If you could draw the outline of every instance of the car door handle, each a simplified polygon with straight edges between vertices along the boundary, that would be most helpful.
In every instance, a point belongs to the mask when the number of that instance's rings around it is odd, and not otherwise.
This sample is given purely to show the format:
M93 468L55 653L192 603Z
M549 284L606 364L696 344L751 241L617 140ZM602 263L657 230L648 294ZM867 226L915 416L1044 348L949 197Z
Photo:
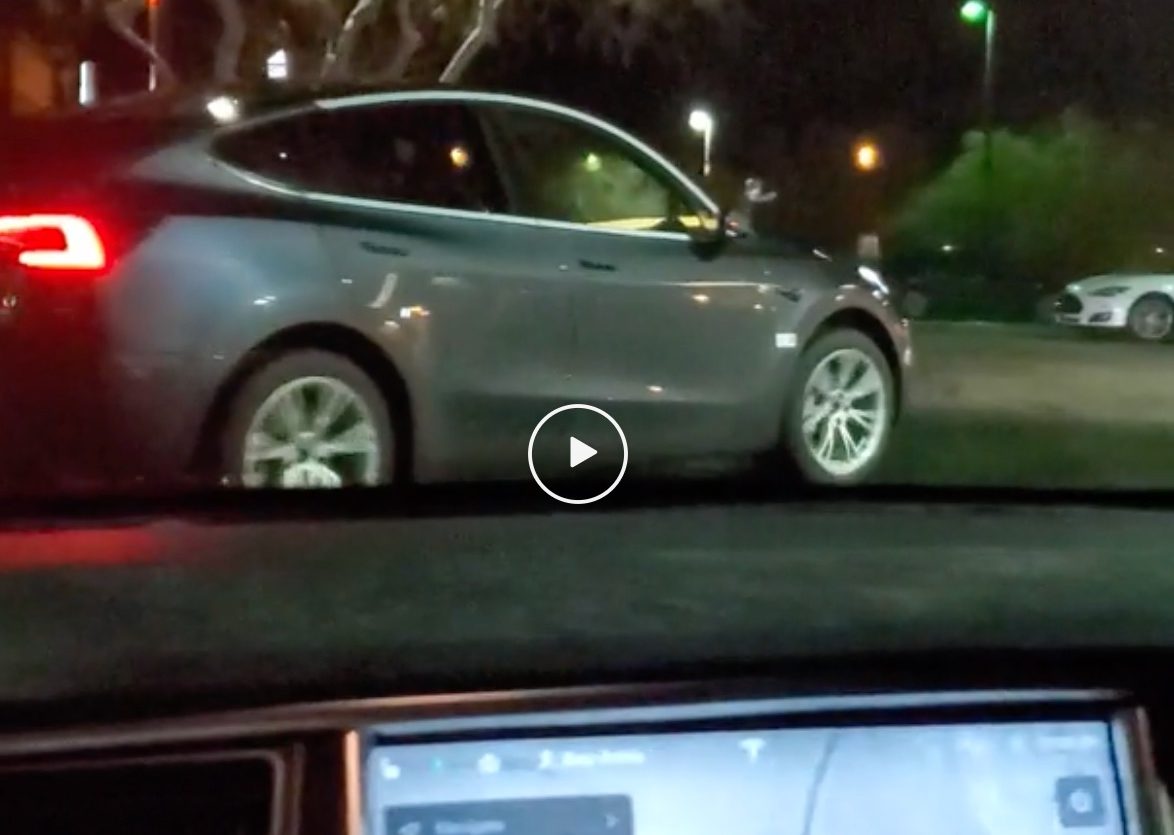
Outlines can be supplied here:
M366 240L360 243L361 248L366 251L374 254L387 255L399 257L405 257L409 254L408 250L397 246Z
M602 262L593 261L588 259L580 259L579 264L583 269L604 272L616 272L615 265Z
M802 297L802 290L795 288L776 287L775 291L778 295L782 296L792 302L799 302Z

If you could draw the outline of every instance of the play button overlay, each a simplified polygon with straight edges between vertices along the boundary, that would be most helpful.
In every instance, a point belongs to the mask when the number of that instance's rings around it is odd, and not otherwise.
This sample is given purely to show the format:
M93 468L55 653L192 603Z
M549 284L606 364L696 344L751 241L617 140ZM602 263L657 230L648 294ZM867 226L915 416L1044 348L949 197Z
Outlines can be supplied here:
M587 505L603 499L614 491L625 475L628 464L627 440L618 422L603 410L587 404L570 404L556 409L545 415L532 432L527 451L529 469L536 483L547 495L562 503L573 505Z
M573 469L598 454L597 450L574 437L570 437L570 467Z

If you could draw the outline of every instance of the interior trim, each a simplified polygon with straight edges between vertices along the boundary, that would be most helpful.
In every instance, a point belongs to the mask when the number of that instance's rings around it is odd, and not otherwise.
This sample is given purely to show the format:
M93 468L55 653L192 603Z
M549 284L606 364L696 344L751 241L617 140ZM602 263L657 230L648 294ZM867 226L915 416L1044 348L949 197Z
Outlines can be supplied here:
M345 835L362 835L364 830L362 800L363 793L362 782L361 741L356 731L348 731L343 738L343 769L345 816Z
M172 764L210 764L250 760L261 760L268 764L272 774L271 793L269 803L269 835L281 835L289 831L292 820L290 816L291 809L296 808L294 787L291 781L292 774L288 761L289 753L278 749L258 749L231 749L182 753L135 756L99 756L30 763L0 763L0 779L6 774L46 772L58 773L72 770L95 769Z
M788 691L784 681L722 681L709 681L654 685L645 684L409 696L299 704L124 723L0 736L0 758L141 746L238 740L283 734L350 731L363 726L395 724L397 732L419 733L441 721L445 729L474 729L491 715L493 728L507 729L526 722L552 724L573 721L576 713L590 711L594 722L602 715L621 719L655 708L662 717L665 706L695 713L710 704L716 715L753 715L764 711L795 714L839 711L971 707L987 705L1073 704L1124 700L1126 693L1108 689L984 690L923 693L874 692L850 695L778 697Z

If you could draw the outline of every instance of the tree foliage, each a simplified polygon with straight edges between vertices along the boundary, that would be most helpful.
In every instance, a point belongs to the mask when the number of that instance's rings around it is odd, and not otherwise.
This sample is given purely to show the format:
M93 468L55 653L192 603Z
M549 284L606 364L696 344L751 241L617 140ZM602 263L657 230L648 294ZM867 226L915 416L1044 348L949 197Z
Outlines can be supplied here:
M264 58L280 47L288 51L293 79L302 82L362 81L367 82L435 81L458 82L484 49L504 38L543 39L568 27L553 24L573 21L575 46L596 48L608 59L627 64L639 50L672 44L681 31L700 22L710 31L740 7L742 0L181 0L187 10L196 5L217 22L218 35L206 80L223 85L254 80L263 74ZM141 31L148 0L35 0L32 30L49 42L66 43L94 25L108 25L157 67L164 83L176 80L165 59L154 52Z
M988 181L981 134L968 135L961 153L941 174L911 196L892 224L890 249L902 254L948 250L977 264L986 257L989 234L991 265L998 275L1054 286L1084 275L1140 266L1174 235L1174 191L1168 187L1174 179L1174 134L1151 127L1113 128L1071 112L1054 124L1029 133L995 132L992 173Z

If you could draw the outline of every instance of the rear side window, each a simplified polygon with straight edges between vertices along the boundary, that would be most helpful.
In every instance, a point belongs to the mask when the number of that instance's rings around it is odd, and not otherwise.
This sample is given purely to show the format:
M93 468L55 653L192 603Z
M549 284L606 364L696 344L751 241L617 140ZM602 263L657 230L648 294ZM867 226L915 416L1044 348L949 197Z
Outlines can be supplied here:
M499 211L503 203L497 181L474 121L463 107L449 104L399 105L321 110L279 120L221 138L216 144L215 153L227 162L297 188L367 199L475 211Z

